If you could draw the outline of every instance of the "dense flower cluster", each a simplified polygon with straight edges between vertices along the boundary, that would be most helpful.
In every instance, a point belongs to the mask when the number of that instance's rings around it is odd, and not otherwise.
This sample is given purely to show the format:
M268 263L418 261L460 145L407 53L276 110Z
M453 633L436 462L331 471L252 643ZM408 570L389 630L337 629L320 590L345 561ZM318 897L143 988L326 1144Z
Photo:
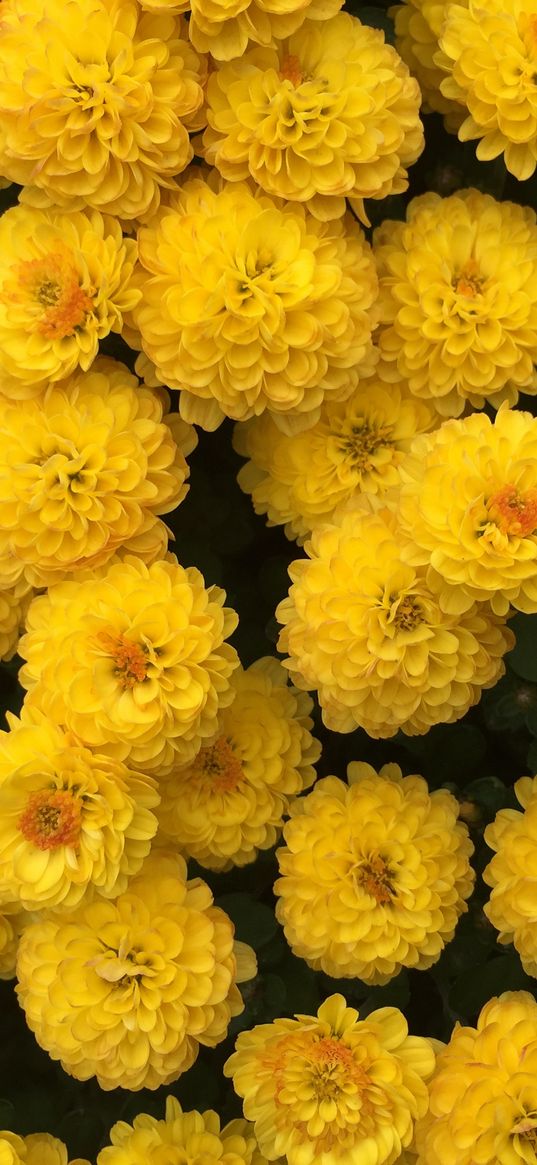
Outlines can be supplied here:
M28 1024L42 1047L77 1079L86 1080L95 1075L102 1088L153 1089L174 1080L194 1063L201 1045L212 1047L225 1038L231 1017L242 1012L244 1004L236 983L255 975L255 958L250 948L234 942L234 928L225 912L214 906L211 891L199 878L186 882L186 867L181 858L158 854L148 859L140 875L131 880L128 890L111 902L97 899L61 916L30 922L20 940L17 964L18 993Z
M434 398L436 407L446 416L460 416L468 402L479 409L488 401L497 406L505 399L514 405L520 392L537 392L537 217L534 211L469 189L445 198L430 192L411 201L405 222L385 221L374 233L374 248L379 271L382 330L378 341L384 359L380 371L390 379L390 361L393 367L393 378L407 380L411 392L425 399Z
M537 1122L537 1003L530 994L521 991L505 993L489 1001L480 1013L475 1028L457 1025L447 1046L438 1056L435 1073L429 1085L430 1103L427 1115L417 1123L418 1165L524 1165L534 1165Z
M238 1035L235 1052L224 1067L225 1074L232 1077L235 1090L244 1100L244 1115L255 1123L255 1132L262 1152L271 1160L283 1155L291 1165L342 1165L356 1155L379 1165L395 1165L403 1148L411 1144L414 1121L424 1115L427 1107L427 1079L434 1069L435 1055L428 1040L408 1035L408 1028L401 1011L392 1007L382 1008L360 1021L358 1011L346 1006L345 998L337 994L329 997L316 1015L277 1020Z
M318 222L300 206L281 205L266 196L256 196L250 185L227 183L215 191L205 180L191 179L151 225L139 232L140 269L136 281L144 294L132 317L145 351L163 382L181 390L180 407L184 419L214 430L226 415L242 421L269 408L281 426L304 427L316 422L323 399L343 400L374 365L371 334L376 322L377 275L370 249L352 216L331 224Z
M277 851L280 875L273 888L279 897L276 912L293 951L313 967L334 977L358 978L369 983L386 983L404 967L425 969L438 960L446 942L450 941L473 887L474 875L468 860L474 850L465 825L457 821L459 804L450 793L442 789L429 794L425 781L419 776L403 777L397 765L385 765L378 774L367 764L353 763L348 766L348 786L336 777L323 778L309 795L290 806L290 820L283 828L285 847Z
M311 736L313 702L307 695L288 685L286 672L277 660L264 657L245 670L240 669L231 677L235 701L221 713L218 735L214 742L202 748L191 764L173 769L160 785L162 799L159 815L163 831L185 856L193 857L203 866L217 870L254 861L258 851L274 846L292 800L313 783L321 745Z
M537 778L520 778L515 785L515 792L523 812L512 809L499 810L492 824L485 829L485 842L496 853L482 874L485 883L492 888L490 898L483 910L498 932L498 942L503 943L514 943L527 973L537 977L537 937L535 931L535 871L537 867Z
M30 1134L24 1137L19 1136L3 1129L0 1133L0 1159L3 1165L91 1165L84 1159L78 1158L69 1160L67 1149L64 1143L57 1138L45 1133Z
M255 1138L252 1125L242 1119L232 1120L223 1127L216 1112L209 1110L202 1113L198 1111L183 1112L176 1097L168 1096L166 1100L165 1117L162 1121L144 1113L134 1118L132 1126L123 1121L114 1125L110 1133L111 1144L99 1152L96 1165L144 1165L153 1160L188 1161L190 1165L266 1165Z
M492 686L504 672L503 655L514 645L514 638L502 617L495 615L489 603L466 605L463 613L446 614L442 606L443 578L430 568L409 566L401 561L402 534L386 512L374 514L352 509L313 533L306 547L308 557L293 562L289 569L292 582L288 597L279 604L275 615L284 626L279 638L279 649L287 653L286 664L297 687L316 689L326 726L342 733L362 726L372 737L390 737L400 729L411 735L425 732L434 724L458 720L480 697L482 688ZM435 490L434 501L439 507L453 504L451 492L440 497Z

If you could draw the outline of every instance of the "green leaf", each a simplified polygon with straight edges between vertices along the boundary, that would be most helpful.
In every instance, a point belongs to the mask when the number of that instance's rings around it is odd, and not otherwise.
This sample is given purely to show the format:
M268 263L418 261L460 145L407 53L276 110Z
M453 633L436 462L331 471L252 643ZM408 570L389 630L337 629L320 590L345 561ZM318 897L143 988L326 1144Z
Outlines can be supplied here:
M507 657L510 668L521 678L537 683L537 619L533 616L518 614L510 622L510 626L516 637L516 645Z
M453 1009L462 1017L473 1019L489 999L507 990L528 990L533 993L535 989L535 981L525 974L517 954L514 952L493 957L490 961L467 968L453 983L449 998Z
M254 899L252 895L238 892L224 895L216 899L216 905L223 909L229 916L235 925L237 939L249 944L257 951L272 940L278 929L278 924L272 909Z
M494 776L485 776L472 781L464 787L464 798L476 803L487 811L487 816L494 816L498 810L505 806L508 791L504 783Z

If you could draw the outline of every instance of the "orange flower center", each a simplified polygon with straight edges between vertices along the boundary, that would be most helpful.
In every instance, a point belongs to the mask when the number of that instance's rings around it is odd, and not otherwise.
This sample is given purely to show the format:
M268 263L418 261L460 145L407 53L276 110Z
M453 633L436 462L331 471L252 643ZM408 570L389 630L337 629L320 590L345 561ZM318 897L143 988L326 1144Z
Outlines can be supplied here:
M193 765L193 775L208 776L216 793L233 792L244 779L242 767L227 738L222 735L213 745L200 750Z
M42 850L54 849L60 846L75 846L79 840L81 825L81 803L67 790L43 790L31 794L18 824L21 832L26 839Z
M467 298L473 298L480 293L482 285L482 280L479 276L479 269L475 260L470 259L465 265L457 278L454 280L453 285L457 293Z
M13 278L5 282L0 298L4 303L29 303L40 308L36 331L49 340L60 339L73 335L77 329L83 326L93 307L92 298L80 287L79 274L70 256L59 251L40 259L22 261L13 270Z
M379 856L375 855L363 863L360 869L358 877L361 885L376 901L380 905L390 903L395 895L393 883L393 875L384 859Z
M289 80L295 88L301 84L304 79L304 77L299 59L296 55L289 55L284 58L278 76L283 80Z
M393 622L397 629L403 631L410 631L424 621L424 615L419 602L413 595L406 595L397 602L395 599L396 608L393 619Z
M506 485L496 492L488 501L487 507L489 520L495 523L503 534L511 535L526 536L533 533L537 528L537 490L531 489L520 493L514 485Z
M99 632L96 638L101 646L111 657L114 663L116 675L124 689L131 688L136 684L142 682L146 679L148 662L146 650L139 644L133 642L120 633L114 634L107 632Z

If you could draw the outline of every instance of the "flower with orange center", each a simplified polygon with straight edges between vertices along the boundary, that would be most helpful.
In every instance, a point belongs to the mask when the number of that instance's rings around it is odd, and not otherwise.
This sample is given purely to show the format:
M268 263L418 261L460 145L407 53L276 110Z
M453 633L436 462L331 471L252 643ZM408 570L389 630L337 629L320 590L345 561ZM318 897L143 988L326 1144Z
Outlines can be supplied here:
M78 1158L69 1160L67 1148L61 1140L46 1133L36 1133L21 1137L3 1129L0 1133L0 1159L3 1165L91 1165L87 1160Z
M442 580L442 606L446 611L459 612L474 602L489 601L495 611L505 616L511 605L525 612L537 612L537 419L528 413L501 407L493 424L487 416L474 414L463 419L448 421L437 432L417 438L405 467L405 480L400 493L398 519L408 539L402 551L404 560L414 563L431 564Z
M39 587L74 573L106 563L118 549L131 546L143 559L151 555L153 542L169 532L157 515L173 510L186 494L189 470L184 456L197 444L194 429L166 410L170 402L167 393L143 387L123 364L100 356L90 370L48 387L40 398L16 403L0 395L0 422L3 438L0 449L0 582L7 586L20 577Z
M293 1019L279 1019L239 1034L235 1051L224 1067L224 1073L232 1078L235 1091L244 1098L244 1115L255 1123L255 1132L262 1152L270 1160L286 1156L289 1165L339 1165L354 1159L381 1165L393 1165L412 1140L414 1121L426 1113L428 1096L426 1081L434 1069L435 1055L428 1039L409 1036L406 1021L399 1009L388 1007L373 1012L361 1022L357 1011L347 1007L344 997L338 994L328 997L315 1016L300 1015Z
M210 869L221 870L253 861L259 850L269 849L276 842L289 806L315 779L314 764L320 755L320 745L311 735L312 699L288 684L286 672L276 659L262 658L245 670L239 669L232 678L233 703L220 714L219 734L213 743L203 747L190 765L174 768L160 783L161 801L159 815L162 831L184 854Z
M193 156L188 131L200 128L205 66L189 43L184 19L171 13L145 13L135 0L3 0L0 30L0 110L2 125L0 144L0 170L13 181L32 188L25 197L37 205L59 205L74 211L88 206L129 220L156 211L162 188L172 187L174 177L183 171Z
M342 0L279 0L277 5L271 0L189 0L140 0L141 7L151 12L189 12L188 36L199 53L210 53L215 61L230 60L241 56L251 44L267 46L273 43L274 39L288 36L299 28L306 19L323 21L337 14L342 6Z
M500 201L471 188L443 198L432 192L413 199L407 210L407 222L385 221L374 233L374 249L379 271L381 329L377 340L383 357L378 370L385 382L406 380L412 393L433 403L444 416L460 416L468 404L481 409L488 401L496 407L505 400L515 405L519 392L534 394L537 390L537 222L534 210Z
M218 587L205 588L201 574L194 568L185 570L172 555L146 566L140 559L129 555L94 577L56 584L31 604L20 652L27 661L20 679L30 689L25 701L77 735L82 743L146 771L163 773L175 764L189 762L218 729L218 712L234 698L229 678L239 662L235 651L225 641L237 624L237 615L224 605L225 593Z
M458 821L459 804L445 789L429 793L424 779L418 776L403 777L397 765L385 765L378 774L368 764L352 763L347 770L349 785L333 776L319 781L312 792L291 805L283 833L284 847L277 851L280 873L274 889L278 899L276 912L292 950L314 968L336 977L356 977L368 983L386 983L405 966L423 970L435 963L452 937L473 887L474 875L469 862L473 849L466 826Z
M155 1089L176 1079L195 1062L200 1046L214 1047L225 1038L231 1017L241 1013L244 1006L237 983L255 976L256 965L252 949L234 941L234 927L224 911L214 906L210 888L199 878L187 883L185 862L179 857L159 852L148 857L140 874L132 879L127 890L110 903L99 897L62 915L48 915L29 924L21 940L17 962L18 998L39 1044L75 1078L83 1081L95 1076L102 1088Z
M109 216L88 210L70 214L18 205L5 212L0 219L0 392L17 400L38 395L52 382L62 380L80 368L87 371L97 355L99 342L111 332L121 332L124 313L133 309L142 294L130 283L137 250L134 240L123 238L119 223Z
M207 129L203 136L204 157L231 181L252 177L263 190L288 200L306 203L315 216L325 220L343 215L347 197L364 220L363 198L380 198L406 190L408 183L406 168L417 159L423 148L423 131L419 116L420 96L418 84L379 30L361 24L357 18L341 13L319 24L309 20L293 35L266 48L252 48L244 56L220 67L210 77L207 89Z

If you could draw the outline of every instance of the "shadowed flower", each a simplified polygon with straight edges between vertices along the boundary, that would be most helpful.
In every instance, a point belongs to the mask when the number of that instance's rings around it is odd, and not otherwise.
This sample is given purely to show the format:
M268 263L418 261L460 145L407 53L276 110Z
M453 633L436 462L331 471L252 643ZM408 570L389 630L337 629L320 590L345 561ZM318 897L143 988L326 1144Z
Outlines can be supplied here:
M503 809L497 813L494 822L488 825L484 834L486 844L496 853L483 872L483 881L493 889L488 902L484 907L484 912L498 932L498 942L505 944L513 943L520 957L526 973L537 978L537 938L535 924L537 909L535 899L535 880L537 868L537 778L525 777L515 783L516 796L523 810Z
M89 1161L80 1158L70 1159L65 1144L57 1138L46 1133L40 1133L32 1134L22 1137L3 1129L0 1133L0 1159L3 1165L90 1165Z
M166 1100L165 1117L162 1121L145 1113L135 1117L132 1126L123 1121L116 1123L110 1131L111 1145L100 1150L96 1165L146 1165L150 1161L168 1160L171 1164L185 1160L190 1165L267 1165L260 1152L250 1123L241 1119L232 1120L221 1128L220 1117L213 1111L182 1111L179 1100L169 1095Z
M0 589L0 661L10 661L17 651L19 640L24 631L26 614L30 603L34 595L34 591L23 577L8 587Z
M277 4L272 0L189 0L151 0L140 0L141 7L152 12L189 12L188 35L195 48L201 53L210 53L215 60L229 60L241 56L249 45L271 45L275 38L287 37L301 27L306 19L323 21L337 14L342 6L343 0L278 0Z
M446 97L440 89L446 73L436 64L435 59L446 14L450 6L449 0L406 0L387 10L395 25L395 46L411 72L418 80L422 95L424 112L437 112L443 114L446 127L455 133L466 115L457 102ZM460 0L460 7L467 6L467 0Z

